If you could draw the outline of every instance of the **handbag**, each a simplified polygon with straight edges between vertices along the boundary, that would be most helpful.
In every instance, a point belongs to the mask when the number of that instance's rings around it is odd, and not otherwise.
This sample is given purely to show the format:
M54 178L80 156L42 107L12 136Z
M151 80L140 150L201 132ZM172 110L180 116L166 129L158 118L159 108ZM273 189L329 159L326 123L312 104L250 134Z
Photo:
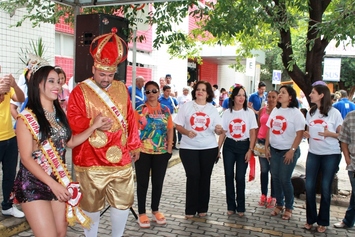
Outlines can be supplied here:
M254 150L253 150L255 155L260 157L264 157L266 156L265 153L265 144L262 143L258 141L255 145Z

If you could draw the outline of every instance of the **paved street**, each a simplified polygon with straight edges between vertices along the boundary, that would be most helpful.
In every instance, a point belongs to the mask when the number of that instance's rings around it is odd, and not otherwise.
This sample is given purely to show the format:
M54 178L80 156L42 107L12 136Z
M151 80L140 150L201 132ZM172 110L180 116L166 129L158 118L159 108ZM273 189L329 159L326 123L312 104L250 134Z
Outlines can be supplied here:
M330 226L325 234L320 234L314 231L307 231L302 228L306 221L305 216L304 201L299 199L295 199L295 209L292 217L290 221L281 220L281 216L275 217L270 216L270 209L258 206L258 202L260 194L260 182L257 171L256 179L251 182L247 182L246 195L246 206L247 208L245 216L241 218L236 215L228 217L226 214L225 191L223 165L220 161L214 168L212 179L211 197L208 216L204 218L196 218L189 220L184 220L185 190L185 183L186 179L182 164L180 163L168 169L164 185L163 194L160 207L160 211L164 213L167 219L167 225L163 226L159 226L152 222L150 229L140 229L133 215L130 213L124 236L230 236L355 236L355 228L349 229L336 229ZM108 210L101 219L99 234L100 237L110 236L110 218ZM341 220L347 208L338 206L331 206L331 224ZM84 236L80 226L76 226L73 228L68 228L68 237L75 237ZM299 161L300 165L304 162L307 149L306 144L302 144L302 148L303 154ZM32 232L29 230L13 236L32 236ZM339 188L346 188L342 183L346 184L346 179L339 182ZM150 207L150 195L149 190L147 207ZM343 170L339 173L345 173L344 168L341 164L340 169ZM256 170L259 170L258 160ZM136 204L133 208L137 210ZM338 175L342 178L342 174Z

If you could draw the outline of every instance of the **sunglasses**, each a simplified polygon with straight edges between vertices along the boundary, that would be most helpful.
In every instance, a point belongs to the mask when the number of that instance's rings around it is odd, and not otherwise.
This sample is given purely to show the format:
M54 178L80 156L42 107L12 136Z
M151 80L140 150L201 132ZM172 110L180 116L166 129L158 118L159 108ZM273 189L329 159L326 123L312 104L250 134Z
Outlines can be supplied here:
M145 94L149 95L151 93L155 94L159 92L159 90L155 89L151 90L147 90L146 89Z

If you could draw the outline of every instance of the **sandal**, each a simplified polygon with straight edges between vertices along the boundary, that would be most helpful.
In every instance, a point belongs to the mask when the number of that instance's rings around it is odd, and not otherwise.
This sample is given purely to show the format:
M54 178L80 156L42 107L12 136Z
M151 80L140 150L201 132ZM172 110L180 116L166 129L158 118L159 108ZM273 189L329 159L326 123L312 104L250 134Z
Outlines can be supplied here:
M282 219L285 220L290 220L290 219L292 216L292 210L290 209L285 209L285 211L282 216Z
M160 225L164 225L166 224L166 220L165 216L161 213L157 211L157 212L154 213L153 211L152 215L153 213L152 220L153 221Z
M194 218L194 215L185 215L185 219L189 219Z
M241 217L243 217L244 216L244 212L238 212L238 216Z
M230 216L236 213L235 212L235 211L228 210L227 213L228 216Z
M207 213L205 211L204 213L200 213L198 214L200 218L201 217L206 217L207 215Z
M274 198L270 196L270 197L267 198L267 206L265 207L270 208L274 208L276 204L276 198Z
M258 206L264 206L264 208L267 202L267 199L265 195L263 195L265 194L261 195L260 199L258 204L260 205Z
M150 221L146 214L140 214L138 219L137 221L141 229L142 228L150 228Z
M313 226L313 224L309 224L307 223L304 225L304 229L309 230L311 230Z
M283 207L281 206L277 206L275 207L274 207L273 211L269 214L272 216L277 216L279 213L283 211Z
M318 227L317 225L317 232L322 233L323 233L328 229L326 228L328 227L319 225Z

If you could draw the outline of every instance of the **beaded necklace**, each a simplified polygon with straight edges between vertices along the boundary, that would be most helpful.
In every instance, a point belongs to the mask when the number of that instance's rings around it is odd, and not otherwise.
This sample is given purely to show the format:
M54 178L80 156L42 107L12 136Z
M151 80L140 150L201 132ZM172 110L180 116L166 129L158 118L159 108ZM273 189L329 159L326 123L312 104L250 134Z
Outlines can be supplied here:
M59 122L56 118L56 110L53 104L53 112L49 112L44 108L43 108L46 119L47 119L51 126L57 129L60 129L61 127L58 122Z

